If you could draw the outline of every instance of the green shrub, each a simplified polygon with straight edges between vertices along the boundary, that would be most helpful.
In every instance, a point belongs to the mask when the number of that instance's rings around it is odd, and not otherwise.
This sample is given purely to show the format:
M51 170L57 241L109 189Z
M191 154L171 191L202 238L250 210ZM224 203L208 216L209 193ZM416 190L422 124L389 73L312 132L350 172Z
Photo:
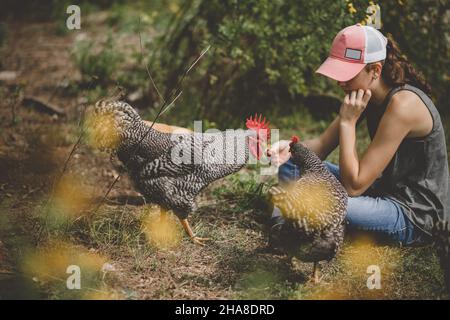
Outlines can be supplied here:
M354 1L354 7L360 9L354 14L349 13L348 3L344 1L325 2L321 1L255 0L240 1L234 0L206 0L202 1L191 1L192 5L188 8L182 8L177 21L169 36L162 37L160 58L162 69L168 71L165 75L166 88L173 87L186 66L210 43L213 47L190 75L190 83L188 88L193 88L193 94L198 91L199 107L197 111L201 116L227 119L227 115L243 115L251 112L267 110L275 103L280 105L287 100L313 93L319 93L333 90L332 83L321 77L317 76L313 73L327 55L332 39L339 30L346 26L362 20L365 16L366 1Z
M113 82L115 80L114 75L117 71L123 59L123 57L117 47L111 35L109 35L105 44L96 49L96 42L84 40L77 43L73 53L75 62L81 73L84 81L89 81L92 77L96 78L98 82L104 84Z
M449 23L448 2L428 0L404 1L399 0L395 1L385 1L381 4L383 27L382 31L391 33L398 42L403 52L412 63L418 71L422 72L432 88L432 96L440 110L448 113L445 107L448 103L448 83L450 66L449 51L449 38L448 27Z
M177 16L168 33L161 36L159 52L151 54L156 58L151 60L154 68L159 64L159 83L165 81L166 94L174 87L187 65L209 44L213 47L190 74L185 86L184 95L195 95L197 100L194 104L196 115L216 120L232 121L232 117L243 116L256 111L266 111L274 107L302 100L298 98L315 94L342 94L334 82L315 74L315 70L328 55L329 48L336 33L344 27L364 20L369 1L336 1L254 0L198 0L188 2L177 11ZM443 30L444 22L443 3L434 1L399 1L381 2L381 16L384 26L381 31L392 33L412 61L428 78L435 90L438 99L446 93L444 79L448 77L440 66L448 66L447 44ZM416 21L420 27L417 31Z
M6 40L7 32L7 31L6 27L4 23L0 23L0 49L4 44Z

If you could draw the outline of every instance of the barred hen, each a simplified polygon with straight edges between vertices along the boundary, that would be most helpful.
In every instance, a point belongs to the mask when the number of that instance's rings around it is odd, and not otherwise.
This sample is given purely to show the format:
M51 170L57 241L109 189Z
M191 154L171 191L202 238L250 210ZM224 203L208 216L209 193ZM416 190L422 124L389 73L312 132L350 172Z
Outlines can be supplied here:
M435 241L435 245L440 261L441 268L444 272L444 278L447 291L450 295L450 222L445 220L439 222L434 226L433 230L433 234Z
M236 130L233 136L230 132L200 133L169 133L161 132L149 127L129 104L119 101L100 100L95 104L93 121L89 125L95 133L95 144L102 149L108 149L114 153L123 164L135 187L144 197L147 202L155 203L168 210L172 210L179 219L184 229L191 239L197 244L204 245L203 241L208 239L196 237L193 232L187 220L189 214L196 209L195 197L212 182L238 171L247 163L250 153L258 159L262 154L261 142L267 141L270 137L268 125L265 120L249 118L246 122L247 130Z
M334 175L330 173L316 154L298 142L298 137L293 136L290 146L291 160L301 168L301 174L299 179L290 183L277 185L268 190L273 204L280 209L282 216L286 221L277 233L272 234L271 244L280 247L305 262L314 262L313 280L316 284L320 281L318 267L319 261L330 260L336 255L342 244L344 236L344 219L347 207L348 196L346 191Z

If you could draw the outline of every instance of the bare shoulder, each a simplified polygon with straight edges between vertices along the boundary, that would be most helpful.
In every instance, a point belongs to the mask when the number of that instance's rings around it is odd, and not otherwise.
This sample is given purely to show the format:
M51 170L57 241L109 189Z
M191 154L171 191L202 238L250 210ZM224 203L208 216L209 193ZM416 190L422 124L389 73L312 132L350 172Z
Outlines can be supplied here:
M394 118L398 121L409 125L411 130L407 137L418 137L426 135L432 129L433 121L429 110L420 97L415 93L408 90L402 90L394 94L386 110L386 115L390 117Z

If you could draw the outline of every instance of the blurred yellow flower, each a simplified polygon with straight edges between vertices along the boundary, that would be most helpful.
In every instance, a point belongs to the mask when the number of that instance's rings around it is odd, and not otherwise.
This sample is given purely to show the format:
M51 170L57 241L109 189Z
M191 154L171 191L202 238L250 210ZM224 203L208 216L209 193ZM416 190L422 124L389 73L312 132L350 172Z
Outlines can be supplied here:
M172 2L169 5L169 10L173 13L177 13L179 11L179 7L176 3Z
M84 128L86 135L86 143L92 147L98 149L116 149L120 141L120 137L113 113L107 114L98 115L93 112L89 112L86 117L84 124Z
M297 182L283 187L285 194L281 193L272 195L272 203L279 208L285 218L296 220L300 220L304 218L308 220L308 226L314 229L321 229L321 221L324 221L322 217L323 213L332 211L336 205L330 186L324 183L302 181L301 183ZM285 201L287 197L290 201Z
M75 217L81 215L83 209L87 208L90 203L90 197L88 192L81 182L83 180L81 176L69 173L64 175L56 185L51 209L53 216L60 217Z
M352 2L349 2L347 6L348 8L348 12L351 14L353 14L357 12L357 11Z
M100 255L89 251L85 248L61 241L53 241L44 246L28 252L22 262L22 268L25 274L31 278L44 282L61 281L65 283L68 276L67 268L72 265L80 266L83 280L83 275L90 274L96 274L100 275L103 264L107 261L106 257Z
M125 299L123 295L118 292L114 291L109 291L108 288L101 287L99 290L88 290L84 296L83 295L83 299L88 300L123 300Z
M179 245L181 241L182 237L179 226L178 219L171 215L161 209L149 209L149 214L144 218L143 223L143 230L147 238L151 245L159 249L170 249L175 247Z

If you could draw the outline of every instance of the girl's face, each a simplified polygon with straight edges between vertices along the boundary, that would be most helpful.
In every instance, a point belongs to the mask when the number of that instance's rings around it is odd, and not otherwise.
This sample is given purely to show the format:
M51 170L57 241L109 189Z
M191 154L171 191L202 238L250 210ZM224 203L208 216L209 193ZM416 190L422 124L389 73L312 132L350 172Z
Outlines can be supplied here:
M366 90L369 89L373 90L377 83L381 73L381 67L382 67L381 63L375 63L365 67L353 78L349 80L344 82L338 81L338 85L347 93L360 89Z

